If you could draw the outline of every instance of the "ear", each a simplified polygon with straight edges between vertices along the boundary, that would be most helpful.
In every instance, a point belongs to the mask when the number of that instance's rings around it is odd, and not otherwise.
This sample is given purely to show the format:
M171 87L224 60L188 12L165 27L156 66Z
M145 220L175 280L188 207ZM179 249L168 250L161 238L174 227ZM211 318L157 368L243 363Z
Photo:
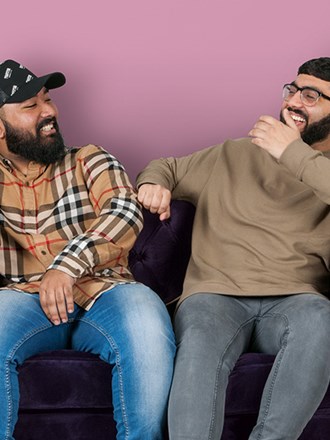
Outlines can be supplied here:
M1 118L0 116L0 139L5 139L6 135L6 132L5 127Z

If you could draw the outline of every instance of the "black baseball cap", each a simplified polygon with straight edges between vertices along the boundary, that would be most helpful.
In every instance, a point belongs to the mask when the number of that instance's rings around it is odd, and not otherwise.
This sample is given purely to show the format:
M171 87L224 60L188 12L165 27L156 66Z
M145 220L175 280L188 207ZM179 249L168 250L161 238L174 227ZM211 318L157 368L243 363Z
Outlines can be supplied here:
M48 89L54 89L60 87L65 84L66 80L65 76L62 73L58 72L51 73L40 77L38 77L21 64L13 60L6 60L0 64L0 107L7 103L17 103L22 102L33 97L44 87Z

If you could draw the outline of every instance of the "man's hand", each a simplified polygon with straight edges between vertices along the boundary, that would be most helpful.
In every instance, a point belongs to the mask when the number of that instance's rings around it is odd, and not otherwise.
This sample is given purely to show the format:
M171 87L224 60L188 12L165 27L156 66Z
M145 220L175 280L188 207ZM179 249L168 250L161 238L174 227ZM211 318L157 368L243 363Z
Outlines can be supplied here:
M254 126L254 127L248 134L253 138L251 142L262 148L270 153L274 158L279 159L282 154L289 144L295 140L300 138L300 133L294 121L290 115L287 109L284 109L283 116L287 125L284 124L278 120L270 116L261 116Z
M171 192L167 189L161 185L149 184L144 184L139 187L138 193L138 199L141 204L152 213L158 213L161 221L168 219L170 216L170 210Z
M45 273L41 282L39 294L41 306L43 310L51 322L56 325L60 324L62 322L64 323L68 321L68 313L72 313L74 309L74 305L72 289L75 282L74 278L58 270L50 270Z

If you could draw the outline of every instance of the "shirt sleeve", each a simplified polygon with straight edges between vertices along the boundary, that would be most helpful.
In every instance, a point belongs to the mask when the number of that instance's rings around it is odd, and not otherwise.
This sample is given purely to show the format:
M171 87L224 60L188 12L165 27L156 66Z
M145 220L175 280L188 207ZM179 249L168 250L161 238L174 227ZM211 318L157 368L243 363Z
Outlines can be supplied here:
M315 150L301 140L296 140L288 146L280 158L279 162L285 166L301 181L307 185L313 190L317 197L330 206L330 159L327 157L320 151Z
M47 269L56 269L64 272L75 278L79 278L85 275L94 273L104 269L127 265L127 256L142 228L143 222L141 207L137 200L135 192L121 163L103 149L96 147L96 151L86 157L83 162L83 173L86 187L88 188L89 196L96 217L85 231L72 239L56 257L53 262Z

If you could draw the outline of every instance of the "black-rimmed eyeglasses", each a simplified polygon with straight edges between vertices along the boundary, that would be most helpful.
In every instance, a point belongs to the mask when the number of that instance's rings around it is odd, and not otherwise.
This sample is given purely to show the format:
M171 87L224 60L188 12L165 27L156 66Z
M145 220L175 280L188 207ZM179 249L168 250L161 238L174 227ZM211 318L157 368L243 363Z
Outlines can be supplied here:
M322 97L330 101L330 97L322 93L315 89L308 87L304 87L300 88L294 84L285 84L283 87L283 99L288 100L291 98L299 91L301 100L304 105L311 106L315 105L321 96Z

